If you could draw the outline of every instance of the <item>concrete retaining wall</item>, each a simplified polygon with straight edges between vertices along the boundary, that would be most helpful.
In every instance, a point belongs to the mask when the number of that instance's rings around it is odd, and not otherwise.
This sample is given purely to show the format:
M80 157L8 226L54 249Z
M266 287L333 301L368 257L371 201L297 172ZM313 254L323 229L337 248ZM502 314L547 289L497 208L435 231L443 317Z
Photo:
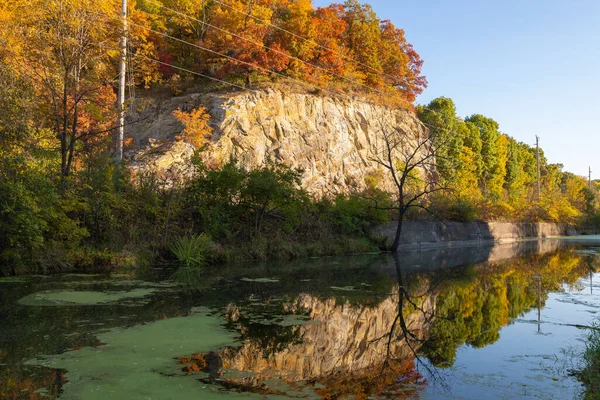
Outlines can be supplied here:
M481 243L508 243L533 238L547 238L578 235L577 231L573 228L566 224L538 223L513 223L491 222L487 223L481 222L468 223L452 222L445 223L439 222L421 222L407 221L403 223L401 242L402 249L452 247L470 246ZM376 228L375 233L387 237L389 242L393 241L397 225L395 221L386 226Z

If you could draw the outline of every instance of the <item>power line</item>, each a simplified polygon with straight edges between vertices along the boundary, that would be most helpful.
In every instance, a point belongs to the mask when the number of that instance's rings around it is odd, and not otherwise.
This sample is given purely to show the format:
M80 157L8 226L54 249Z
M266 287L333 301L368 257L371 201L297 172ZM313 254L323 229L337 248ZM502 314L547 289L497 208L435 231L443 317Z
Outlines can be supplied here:
M133 54L134 57L140 57L152 62L180 70L191 74L221 83L235 87L244 90L248 89L240 85L229 82L216 78L212 77L208 75L197 72L181 67L168 63L143 55L139 54Z
M138 54L132 54L136 57L141 57L153 62L166 66L181 70L192 74L232 86L241 89L246 90L249 88L219 79L188 69L181 67L142 55ZM305 81L298 79L286 76L282 74L257 66L259 68L282 77L285 79L292 79L302 84L311 86L317 89L325 90L334 95L338 95L340 94L328 89L319 87ZM168 35L153 31L164 36L202 49L222 56L237 61L253 66L253 64L210 50L170 36ZM434 129L443 129L446 127L432 125L423 121L419 120L420 123L429 128ZM422 108L437 114L445 118L447 117L435 110L424 107ZM410 109L404 108L399 108L400 110L407 111L411 111ZM457 147L452 147L456 150L460 149ZM131 23L133 25L137 24Z
M214 81L233 87L244 90L249 88L233 83L204 74L182 67L169 63L158 60L144 55L138 54L131 54L135 57L139 57L158 64L176 69L198 76ZM437 126L418 120L421 124L431 129L443 129L446 127ZM452 146L446 143L443 147L450 148L461 151L464 147ZM445 118L446 116L432 109L424 108L430 111L438 114ZM407 111L411 110L402 109L400 110ZM299 82L306 83L301 81ZM337 94L332 92L330 93Z
M387 93L363 83L340 75L316 65L268 46L262 43L247 38L211 24L175 10L158 3L151 0L146 1L152 3L184 17L206 25L222 32L228 34L269 50L298 61L336 77L366 88L383 96L387 95ZM309 82L288 76L256 65L201 46L143 26L130 21L130 24L157 34L180 42L221 56L262 70L282 77L291 79L311 86L315 88L327 91L333 94L337 94L336 92L316 85ZM446 116L432 109L422 106L420 106L424 109L440 115L445 119ZM409 110L411 108L398 106L400 109Z
M261 70L270 73L277 75L284 78L293 80L303 84L307 84L317 89L324 90L334 94L336 93L326 88L321 87L316 85L309 82L294 78L258 65L245 61L239 59L207 48L175 37L143 26L132 22L130 24L154 33L162 36L185 44L199 49L205 51L215 54L233 61L239 62Z
M261 18L254 16L249 13L239 10L219 0L212 0L212 1L236 12L252 18L257 21L274 28L280 31L291 35L305 42L314 44L320 48L328 51L340 57L367 68L379 74L384 75L396 81L396 84L402 81L401 78L393 76L384 72L378 70L371 66L361 62L320 44L311 39L304 37ZM160 7L188 18L208 25L205 21L201 21L164 5L158 2L151 0L145 0L148 2L159 6ZM204 0L202 2L204 7Z
M158 64L176 69L198 76L211 80L243 90L247 90L249 88L236 84L204 74L182 67L169 63L158 60L144 55L138 54L131 54L135 57L139 57ZM419 120L420 123L430 128L437 129L441 129L444 127L436 126L432 125ZM458 151L459 147L452 147ZM304 80L299 82L305 84ZM411 111L406 109L400 109L406 111ZM330 93L336 94L334 91ZM431 110L432 112L436 112L435 110Z
M221 32L243 40L254 45L262 47L267 50L271 51L288 58L292 59L336 77L339 79L347 81L377 92L382 95L386 95L386 93L376 88L374 88L364 83L341 75L322 67L301 59L299 58L255 40L243 36L217 26L205 21L203 21L162 5L162 7L172 12L190 19L217 30ZM150 29L140 25L135 25L141 28L149 30ZM151 30L153 32L161 35L165 35L163 33ZM148 0L149 2L153 3L152 1ZM174 38L176 40L180 39ZM188 44L192 44L187 42L186 42Z
M339 93L323 87L318 86L307 81L285 75L254 64L207 48L161 32L148 28L136 23L129 21L130 24L162 36L185 44L220 56L234 61L242 63L269 73L277 75L285 79L291 79L304 85L308 85L314 88L326 91L334 95L339 95ZM147 0L149 2L192 20L205 24L218 30L254 44L279 53L288 56L287 54L260 43L236 34L180 12L153 1ZM190 73L199 76L246 90L247 88L203 74L181 67L144 56L142 57L154 62ZM288 57L297 60L315 68L320 69L334 76L365 87L382 95L386 93L362 83L339 75L293 56ZM423 106L419 106L423 109L434 113L441 116L446 121L447 116L437 111ZM431 129L444 129L444 127L436 126L420 121L425 126ZM398 107L399 109L407 111L412 111L410 108ZM291 33L283 29L281 30ZM275 25L269 24L275 27Z
M268 46L264 44L242 36L216 26L183 13L152 0L145 0L148 2L191 20L195 21L251 43L255 45L261 46L269 50L293 59L337 77L367 88L382 95L387 94L382 91L355 80L345 77L323 68ZM204 47L143 26L130 21L130 24L157 34L223 57L263 70L263 71L277 75L286 79L290 79L313 87L317 89L324 90L335 95L340 94L329 89L318 86L307 81L291 77L227 55ZM308 42L311 42L326 50L334 52L333 50L319 44L310 39L306 38L266 21L234 8L218 0L212 0L234 11L251 17L256 20ZM187 72L223 83L229 84L231 83L221 80L183 68L144 56L143 58ZM446 120L447 116L435 110L421 105L421 108L439 115ZM441 129L445 128L433 125L420 121L424 125L430 128ZM394 78L391 75L372 69L379 74ZM358 61L347 57L346 58L364 66L371 68L370 66L362 64ZM412 111L410 108L398 107L404 110ZM238 88L247 89L241 86L230 84Z

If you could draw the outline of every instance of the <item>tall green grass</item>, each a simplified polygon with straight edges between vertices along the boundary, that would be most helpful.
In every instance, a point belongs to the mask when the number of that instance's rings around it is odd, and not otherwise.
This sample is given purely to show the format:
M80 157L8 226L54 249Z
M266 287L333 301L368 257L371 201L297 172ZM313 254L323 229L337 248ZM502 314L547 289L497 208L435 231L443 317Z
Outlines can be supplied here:
M202 234L195 236L187 236L176 240L170 245L170 250L177 260L179 267L172 277L175 281L188 284L196 287L200 282L200 274L203 267L207 264L207 260L213 246L213 244L209 236Z
M585 395L585 399L596 400L600 400L600 323L596 323L591 329L586 342L586 348L583 354L583 368L579 374L579 378L585 386L586 390Z

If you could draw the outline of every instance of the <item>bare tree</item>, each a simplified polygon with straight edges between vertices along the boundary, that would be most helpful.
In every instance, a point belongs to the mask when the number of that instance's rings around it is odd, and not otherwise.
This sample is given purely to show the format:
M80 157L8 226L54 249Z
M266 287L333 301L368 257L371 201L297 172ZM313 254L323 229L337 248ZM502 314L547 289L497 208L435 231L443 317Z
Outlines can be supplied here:
M394 193L392 193L393 202L391 206L374 205L375 208L393 210L398 212L398 222L394 240L391 246L385 244L386 250L396 252L399 246L403 223L407 213L412 208L419 208L429 211L427 205L431 194L449 189L440 185L435 169L436 151L443 143L437 143L430 130L424 127L420 129L405 129L400 126L389 126L383 118L379 120L379 130L375 136L369 159L384 169L391 179Z

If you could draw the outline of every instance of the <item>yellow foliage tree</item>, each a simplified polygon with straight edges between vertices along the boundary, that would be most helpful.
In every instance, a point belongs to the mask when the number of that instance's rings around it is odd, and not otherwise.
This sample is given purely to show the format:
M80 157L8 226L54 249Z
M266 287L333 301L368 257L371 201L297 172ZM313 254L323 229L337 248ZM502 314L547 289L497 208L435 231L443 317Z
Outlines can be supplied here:
M210 114L207 113L205 107L200 107L189 112L183 111L179 109L172 112L176 119L183 124L184 128L182 132L185 141L200 149L207 145L211 139L213 129L209 126Z

